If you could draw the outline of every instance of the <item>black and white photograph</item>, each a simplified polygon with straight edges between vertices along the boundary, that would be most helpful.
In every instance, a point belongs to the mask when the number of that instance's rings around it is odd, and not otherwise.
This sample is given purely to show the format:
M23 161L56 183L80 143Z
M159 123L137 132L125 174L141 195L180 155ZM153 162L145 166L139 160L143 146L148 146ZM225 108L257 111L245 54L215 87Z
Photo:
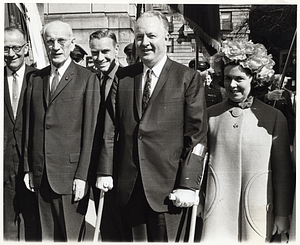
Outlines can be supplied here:
M6 2L2 3L4 57L1 113L2 117L3 154L2 159L3 180L0 241L4 244L39 243L149 243L257 244L270 243L300 243L296 198L299 182L296 157L297 73L297 33L298 5L296 1L256 2L219 2L196 1L184 3L135 3L117 0L103 2L98 0L92 3L78 2Z

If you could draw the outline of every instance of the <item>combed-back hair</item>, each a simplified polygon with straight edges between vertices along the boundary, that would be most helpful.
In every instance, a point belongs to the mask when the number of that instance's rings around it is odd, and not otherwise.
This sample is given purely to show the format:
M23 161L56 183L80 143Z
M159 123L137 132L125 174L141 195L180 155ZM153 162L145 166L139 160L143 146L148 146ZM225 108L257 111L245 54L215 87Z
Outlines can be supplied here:
M169 25L168 20L165 15L158 11L154 10L150 11L148 11L143 13L138 19L145 17L156 17L160 20L163 25L164 31L165 29L166 34L168 33Z
M100 39L106 37L107 37L113 40L113 43L115 47L118 44L116 35L115 34L115 33L109 30L98 30L96 31L91 34L90 33L89 41L90 41L94 39Z

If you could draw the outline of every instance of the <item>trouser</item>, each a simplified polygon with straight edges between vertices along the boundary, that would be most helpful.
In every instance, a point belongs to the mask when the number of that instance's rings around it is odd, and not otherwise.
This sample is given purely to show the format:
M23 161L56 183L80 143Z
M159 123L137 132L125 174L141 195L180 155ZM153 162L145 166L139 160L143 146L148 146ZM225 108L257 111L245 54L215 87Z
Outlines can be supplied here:
M83 238L85 225L84 218L87 208L88 196L86 195L83 199L78 202L73 202L74 196L72 195L61 195L54 192L50 186L45 172L42 179L41 185L38 191L38 202L41 220L42 236L42 241L58 241L62 242L71 241L81 241Z
M131 240L137 242L169 242L182 241L186 240L185 234L186 234L187 209L178 208L172 205L171 201L166 200L168 207L169 212L159 213L161 212L155 212L149 205L145 196L141 179L139 175L129 201L122 209L123 224L128 226L132 228L132 235ZM130 238L128 235L127 242Z
M12 173L9 178L4 184L3 189L3 233L4 240L9 241L40 241L40 224L38 208L37 202L37 198L35 193L29 191L26 187L23 181L23 176L19 176ZM14 163L17 165L18 163ZM18 168L16 165L16 169Z

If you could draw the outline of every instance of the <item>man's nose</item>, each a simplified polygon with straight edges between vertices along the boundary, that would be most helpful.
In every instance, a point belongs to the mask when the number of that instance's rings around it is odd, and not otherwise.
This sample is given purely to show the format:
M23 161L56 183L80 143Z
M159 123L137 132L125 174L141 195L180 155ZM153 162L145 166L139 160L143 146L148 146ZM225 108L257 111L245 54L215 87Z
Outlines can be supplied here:
M145 35L142 40L142 44L146 46L150 43L149 40L149 38Z
M59 44L57 40L54 40L53 47L53 49L57 50L60 49L61 45Z
M104 58L104 56L102 52L100 51L99 50L97 60L100 61L102 61Z
M9 48L8 55L10 56L14 56L15 54L15 53L12 48Z

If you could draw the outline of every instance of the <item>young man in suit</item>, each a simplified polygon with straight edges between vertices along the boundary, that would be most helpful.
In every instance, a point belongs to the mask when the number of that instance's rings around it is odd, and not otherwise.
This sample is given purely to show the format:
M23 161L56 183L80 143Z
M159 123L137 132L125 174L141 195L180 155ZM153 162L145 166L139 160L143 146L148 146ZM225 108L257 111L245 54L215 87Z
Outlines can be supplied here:
M107 191L113 188L112 172L115 146L119 154L119 164L117 192L117 199L122 208L125 220L132 229L132 241L152 241L157 242L178 240L183 233L181 223L184 219L186 214L186 208L193 205L195 198L195 190L199 188L206 145L207 121L204 87L198 72L169 59L166 54L166 44L168 37L168 22L165 16L157 11L149 11L140 16L135 27L135 41L138 54L143 62L122 69L118 85L114 84L112 94L112 98L115 105L116 116L113 122L106 117L104 141L97 170L98 176L96 186L102 190ZM168 197L172 191L176 197L174 201L170 201ZM120 141L116 147L116 140ZM104 187L107 182L108 187Z
M35 194L26 189L23 180L24 175L22 158L23 154L23 144L24 128L23 119L24 113L23 109L24 95L27 85L28 76L36 69L25 64L24 58L28 51L28 45L25 34L22 30L12 27L7 27L4 31L4 59L6 66L4 69L4 160L4 174L3 179L4 183L3 188L4 193L3 220L4 220L3 227L4 240L9 241L18 241L22 240L31 241L38 241L40 237L39 220L37 202Z
M93 60L96 70L94 69L100 81L100 89L101 97L100 110L98 116L97 124L94 143L92 158L91 176L90 178L96 210L98 209L100 190L95 187L96 173L96 165L98 161L100 151L102 144L102 139L104 128L104 121L106 110L107 110L109 116L113 118L114 114L110 98L112 85L114 83L118 83L117 73L121 68L116 59L119 51L119 45L117 41L117 38L114 32L107 30L101 30L91 33L89 39L89 44ZM115 191L112 191L105 196L102 218L100 230L101 230L101 237L103 242L116 242L122 240L122 233L119 209L116 202Z
M87 190L87 181L97 117L100 101L99 81L96 75L87 69L73 62L70 57L70 52L74 49L75 41L71 27L66 23L59 21L54 21L45 25L43 35L51 65L31 75L28 85L26 112L25 158L24 169L28 177L26 184L28 188L37 192L41 221L43 241L78 241L82 239L84 216L86 212L88 198L85 194Z

